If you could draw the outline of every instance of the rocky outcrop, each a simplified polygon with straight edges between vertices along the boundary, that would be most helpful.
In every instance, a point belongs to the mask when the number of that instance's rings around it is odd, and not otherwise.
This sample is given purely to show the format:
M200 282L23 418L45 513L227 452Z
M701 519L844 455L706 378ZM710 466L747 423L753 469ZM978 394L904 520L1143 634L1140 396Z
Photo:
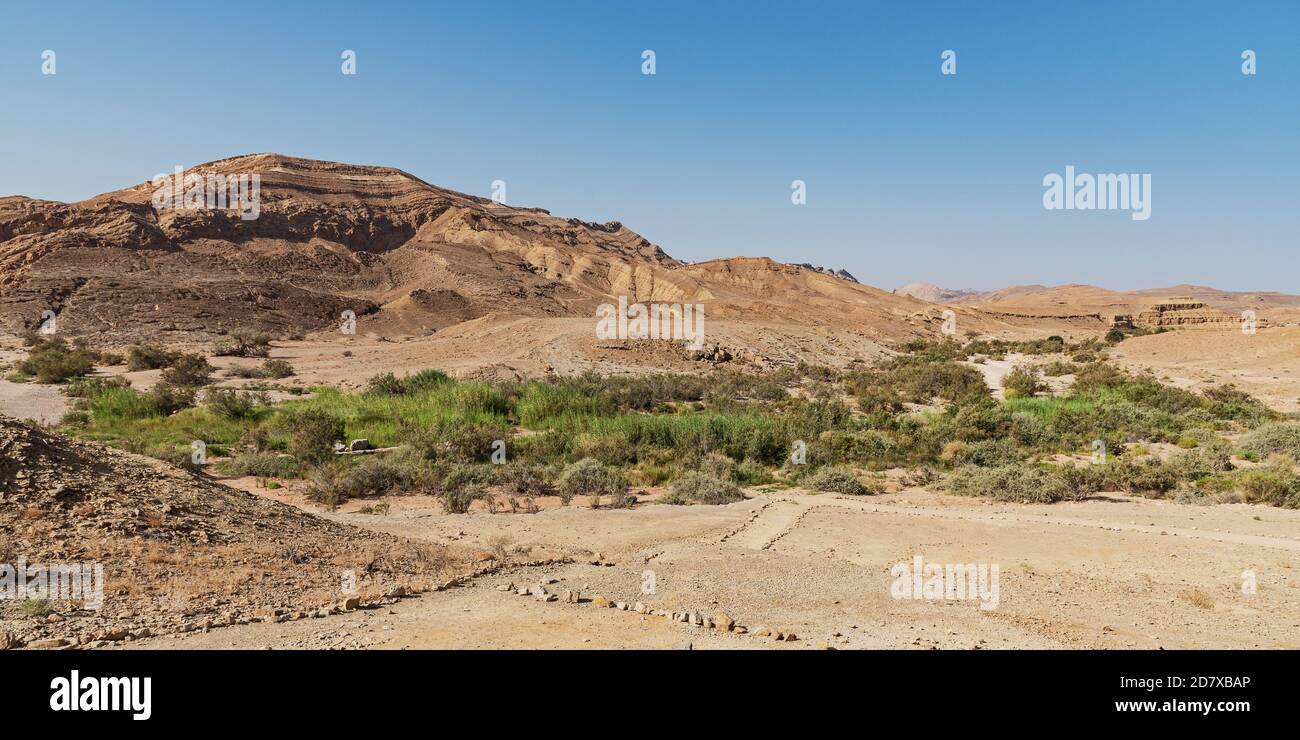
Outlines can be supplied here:
M1205 303L1188 298L1175 297L1161 300L1152 304L1131 319L1133 324L1141 328L1175 327L1198 328L1240 328L1246 318L1240 315L1207 306ZM1262 329L1267 323L1264 318L1256 316L1255 326Z

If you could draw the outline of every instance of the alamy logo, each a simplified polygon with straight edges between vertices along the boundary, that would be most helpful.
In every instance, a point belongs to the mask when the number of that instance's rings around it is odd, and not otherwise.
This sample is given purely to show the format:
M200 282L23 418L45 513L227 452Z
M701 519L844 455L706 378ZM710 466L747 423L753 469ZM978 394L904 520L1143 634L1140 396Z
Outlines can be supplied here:
M1132 220L1145 221L1151 217L1151 173L1115 174L1102 174L1076 173L1073 165L1067 165L1064 176L1057 173L1050 173L1044 177L1042 184L1046 189L1042 198L1044 208L1051 210L1130 210Z
M53 692L50 699L50 708L55 711L131 711L133 720L148 720L151 716L151 677L81 677L79 671L74 669L68 678L56 677L49 683Z
M19 557L13 565L0 562L0 599L35 599L81 601L84 609L99 610L103 605L104 572L102 564L94 563L45 565L39 564L28 564L26 557Z
M606 303L597 307L596 337L601 340L628 339L654 339L683 340L691 349L702 349L704 341L704 304L629 304L626 296L620 296L618 306Z
M925 563L921 555L916 555L910 563L906 561L895 564L889 573L894 579L890 589L891 596L896 599L959 600L978 600L980 610L995 610L999 603L999 566L995 564L955 564Z
M176 165L173 175L157 174L151 182L155 189L152 198L152 205L157 210L236 210L242 220L256 220L260 214L260 175L210 173L205 176L193 172L186 174L182 167Z

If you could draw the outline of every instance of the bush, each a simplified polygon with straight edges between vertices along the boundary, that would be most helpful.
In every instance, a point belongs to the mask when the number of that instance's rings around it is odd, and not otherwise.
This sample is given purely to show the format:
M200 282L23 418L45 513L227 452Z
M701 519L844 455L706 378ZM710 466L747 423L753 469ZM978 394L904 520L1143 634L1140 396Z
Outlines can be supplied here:
M343 420L323 410L309 408L296 411L283 417L283 425L292 433L289 448L290 453L301 462L309 464L318 464L333 458L334 443L343 439L345 432L345 426Z
M232 389L218 388L207 391L204 398L205 403L216 415L226 418L239 420L253 417L255 407L259 404L264 405L268 403L267 396L263 393L243 392Z
M233 365L225 369L225 376L249 379L281 379L295 375L295 371L291 364L284 360L276 359L268 359L263 362L261 366L257 367L238 365Z
M422 486L425 481L418 471L398 460L370 455L355 465L329 465L318 468L310 477L305 494L311 499L332 507L351 499L383 496L388 494L409 492Z
M806 488L813 491L838 493L852 495L862 495L871 492L859 480L853 472L846 468L835 466L827 466L817 470L810 475L801 477L799 482Z
M498 440L510 440L510 430L505 425L487 421L472 422L453 418L441 418L429 426L405 425L399 435L419 454L429 461L438 460L463 463L484 462L489 460L494 450L493 444Z
M161 374L162 381L177 386L202 386L209 383L211 374L214 369L202 355L195 353L181 353Z
M127 371L136 371L169 368L182 353L169 351L156 345L144 344L130 346L127 356Z
M261 377L269 379L282 379L295 375L295 371L293 367L289 362L279 359L269 359L263 362L260 372Z
M234 456L227 460L222 461L216 465L223 473L233 476L253 476L263 478L297 478L300 472L300 466L294 457L267 452L253 452Z
M967 466L956 471L948 482L948 489L955 494L984 497L1000 501L1024 503L1052 503L1063 500L1073 500L1086 496L1099 482L1093 474L1073 467L1044 469L1036 466L1020 465L1008 465L994 468Z
M247 328L235 328L227 336L214 343L213 354L217 356L258 357L264 357L268 354L271 338L267 333Z
M1237 445L1242 451L1264 457L1273 454L1283 454L1300 461L1300 423L1271 422L1263 425L1243 435L1238 441Z
M1240 472L1234 479L1234 484L1245 494L1247 502L1266 504L1291 508L1300 508L1300 475L1281 467L1264 467Z
M365 392L380 395L408 395L426 391L451 382L451 378L441 371L426 369L399 379L391 372L372 377L368 380Z
M160 381L149 391L148 398L154 409L155 413L167 416L194 405L196 393L193 387L181 386L165 381Z
M626 480L620 472L608 467L596 460L588 457L566 466L558 481L558 491L563 503L567 505L575 495L585 495L597 497L610 496L617 500L626 496L628 485Z
M1041 381L1038 372L1035 368L1024 366L1016 366L1003 379L1003 386L1008 398L1021 397L1032 397L1041 392L1047 390L1047 386Z
M1125 492L1158 497L1164 497L1178 485L1178 476L1167 466L1157 459L1151 459L1139 462L1121 458L1108 464L1105 472L1107 483Z
M696 503L710 505L719 505L745 500L745 496L734 483L704 472L691 472L674 482L670 491L660 502L668 504L681 504Z
M501 466L497 476L497 481L508 493L533 496L543 496L550 495L554 492L554 488L546 479L540 467L535 465L521 464L517 463Z
M60 383L89 374L95 370L93 353L82 346L69 346L65 340L60 337L38 337L28 351L28 356L16 364L16 368L19 372L32 377L39 383L47 384Z

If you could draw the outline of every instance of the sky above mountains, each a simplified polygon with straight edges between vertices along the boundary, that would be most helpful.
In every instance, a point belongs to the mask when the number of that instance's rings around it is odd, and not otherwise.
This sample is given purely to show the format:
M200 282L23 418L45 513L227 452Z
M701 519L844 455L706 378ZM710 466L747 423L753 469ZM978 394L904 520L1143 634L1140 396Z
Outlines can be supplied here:
M593 221L620 220L682 260L756 254L847 269L864 282L886 288L921 280L956 288L992 289L1018 283L1093 283L1120 290L1197 282L1225 289L1300 292L1300 135L1300 5L1292 2L1196 3L926 3L913 8L881 3L394 3L279 3L247 8L140 2L118 7L92 3L10 4L0 24L0 193L73 201L146 180L173 168L256 151L401 168L431 183L488 197L502 180L507 201ZM1044 208L1045 177L1077 173L1150 175L1149 218L1135 221L1128 210ZM955 51L956 74L942 74L943 51ZM356 75L343 74L343 51L355 51ZM1242 74L1244 50L1254 51L1255 75ZM806 204L791 202L796 179L806 185ZM644 74L644 50L654 50L655 75Z

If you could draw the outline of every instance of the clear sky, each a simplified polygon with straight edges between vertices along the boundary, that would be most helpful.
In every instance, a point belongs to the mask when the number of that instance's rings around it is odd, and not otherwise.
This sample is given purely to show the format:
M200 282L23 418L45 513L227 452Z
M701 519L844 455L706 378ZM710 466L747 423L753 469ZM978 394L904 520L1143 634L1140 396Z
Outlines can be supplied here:
M912 280L983 290L1021 283L1091 283L1122 290L1194 282L1227 289L1300 291L1300 2L692 2L636 1L548 2L76 3L7 1L0 5L0 193L73 201L143 181L170 168L259 151L401 168L437 185L487 196L495 179L506 180L508 201L594 221L619 220L683 260L752 254L846 268L867 283L888 289ZM1043 177L1068 165L1086 173L1149 173L1152 177L1152 217L1138 222L1122 211L1048 211L1043 206ZM807 205L791 204L791 180L807 182ZM941 52L957 53L957 75L941 75ZM342 75L340 53L356 51L357 75ZM1256 51L1257 75L1243 75L1241 53ZM56 75L42 75L42 51L56 52ZM644 49L656 53L656 75L641 74Z

